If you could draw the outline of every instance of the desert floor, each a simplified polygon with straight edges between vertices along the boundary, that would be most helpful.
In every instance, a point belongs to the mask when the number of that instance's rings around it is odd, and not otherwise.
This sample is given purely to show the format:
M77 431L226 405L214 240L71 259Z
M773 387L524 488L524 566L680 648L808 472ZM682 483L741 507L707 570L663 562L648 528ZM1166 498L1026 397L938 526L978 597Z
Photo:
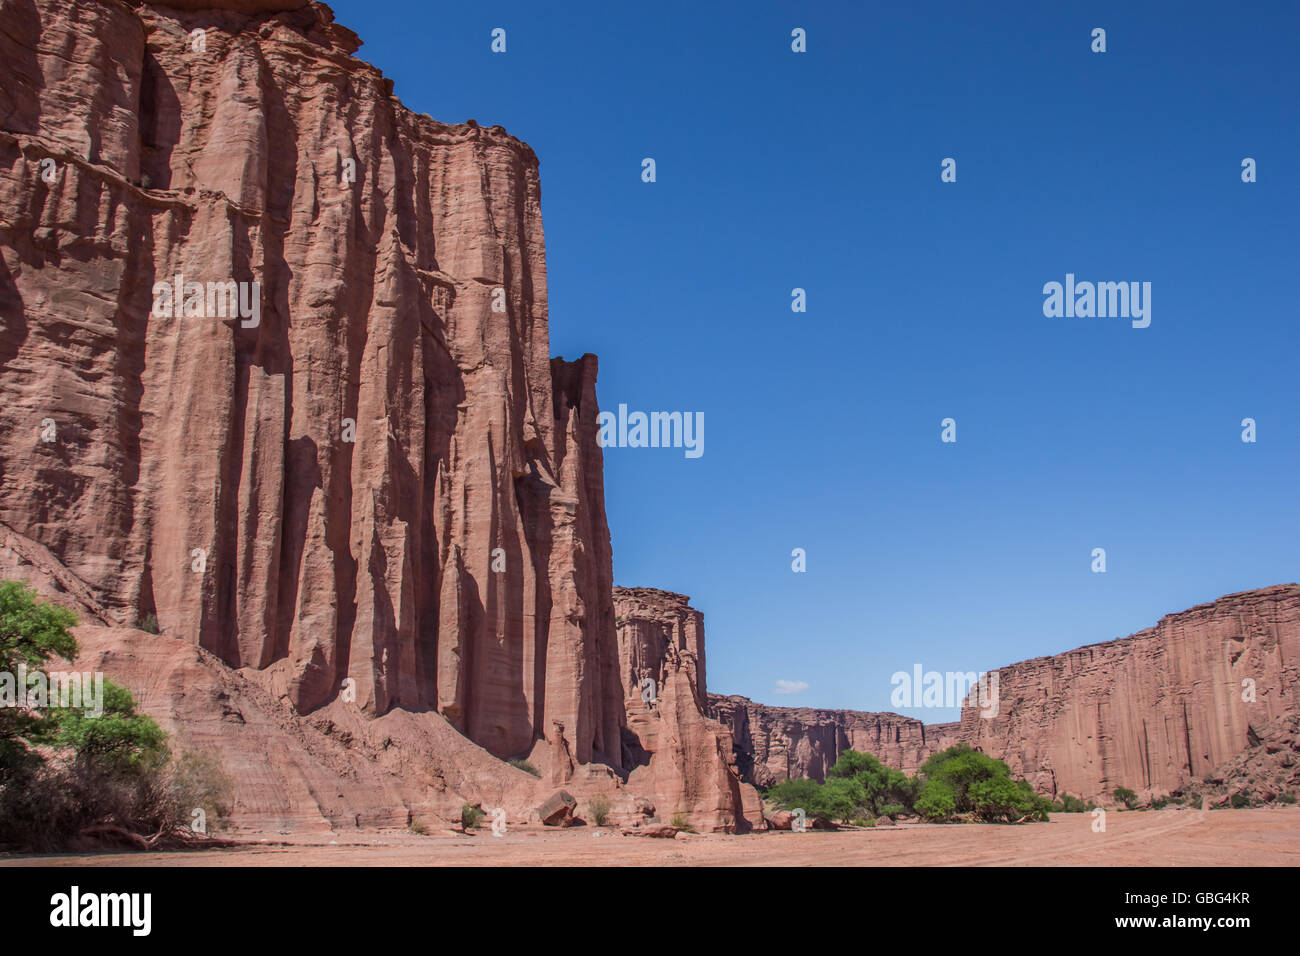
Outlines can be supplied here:
M469 835L451 831L426 835L392 831L235 837L249 842L233 848L163 853L118 853L2 857L0 865L314 866L541 865L767 866L772 865L887 866L941 865L1268 866L1300 865L1300 808L1201 811L1111 812L1106 816L1106 833L1093 832L1091 814L1057 814L1049 823L1014 826L976 825L904 825L855 831L689 836L672 840L621 836L617 830L580 827L564 830L522 828L496 838L486 828Z

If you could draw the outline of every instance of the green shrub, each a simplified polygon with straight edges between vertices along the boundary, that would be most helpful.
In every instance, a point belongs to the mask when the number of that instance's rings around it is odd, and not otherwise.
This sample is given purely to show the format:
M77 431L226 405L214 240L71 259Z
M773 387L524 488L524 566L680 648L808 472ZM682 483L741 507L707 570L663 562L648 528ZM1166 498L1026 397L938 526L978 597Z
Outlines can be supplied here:
M463 803L460 814L461 827L465 831L478 828L485 815L484 811L480 807L467 803Z
M956 801L954 792L950 784L940 779L927 780L915 802L915 810L925 819L931 821L943 821L951 818L956 813Z
M1013 781L1009 776L1001 776L972 783L968 791L973 810L979 818L989 822L1016 822L1026 818L1045 819L1050 808L1050 801L1034 793L1031 786L1024 780Z
M529 762L523 758L512 758L507 761L510 765L531 775L540 778L540 772Z
M1132 810L1137 806L1139 799L1137 793L1125 787L1120 786L1113 788L1112 793L1115 800L1124 804L1127 809Z

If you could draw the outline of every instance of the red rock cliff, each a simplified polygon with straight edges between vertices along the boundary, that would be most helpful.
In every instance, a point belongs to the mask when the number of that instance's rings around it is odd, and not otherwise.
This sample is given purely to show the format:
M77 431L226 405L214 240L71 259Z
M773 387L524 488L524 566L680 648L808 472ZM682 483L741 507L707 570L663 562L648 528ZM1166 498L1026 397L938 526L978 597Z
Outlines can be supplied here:
M619 673L626 716L623 763L629 768L628 789L651 796L663 821L682 811L697 828L743 832L763 822L756 790L740 778L733 764L733 740L726 726L710 716L705 680L703 616L684 595L647 588L614 588L619 646Z
M622 716L599 450L594 439L596 361L551 364L537 157L500 128L442 124L403 108L378 70L351 56L358 40L317 3L271 2L136 4L95 0L17 0L0 8L0 573L28 578L106 624L131 625L154 613L164 634L195 642L232 666L264 670L300 713L323 706L349 687L366 713L435 710L496 756L522 755L560 724L577 760L620 764ZM260 319L155 316L155 282L259 283Z
M959 737L1008 763L1014 774L1030 779L1041 792L1097 797L1119 785L1143 793L1168 792L1209 775L1257 742L1263 728L1299 711L1296 698L1300 677L1300 585L1288 584L1235 594L1162 618L1157 625L1128 637L1003 667L999 670L998 715L985 720L976 707L964 707Z
M735 740L736 762L743 780L765 788L786 779L812 778L821 781L846 749L872 754L888 766L912 773L933 753L956 742L957 723L925 725L918 720L891 713L875 713L828 709L769 706L738 696L710 695L709 702L717 716L731 731Z

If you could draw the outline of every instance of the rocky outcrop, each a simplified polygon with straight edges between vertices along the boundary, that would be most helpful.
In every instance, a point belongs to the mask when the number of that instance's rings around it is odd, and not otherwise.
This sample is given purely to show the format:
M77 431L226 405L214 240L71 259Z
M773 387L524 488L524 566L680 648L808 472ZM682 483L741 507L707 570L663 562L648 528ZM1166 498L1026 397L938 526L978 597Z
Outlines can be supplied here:
M626 716L623 762L630 769L628 788L648 795L659 810L660 821L669 821L680 812L697 828L741 833L762 824L761 806L751 785L742 782L733 765L733 739L725 726L708 715L705 670L703 615L683 595L647 588L614 588L614 599L619 645L619 673Z
M237 833L284 834L418 826L438 829L458 825L464 802L490 810L505 809L508 826L541 823L535 809L550 791L545 782L492 756L449 726L445 719L433 712L412 713L396 707L378 718L365 715L355 703L339 697L309 714L299 714L286 699L272 691L269 672L248 668L236 671L196 644L131 629L82 626L74 630L82 651L76 669L103 672L132 691L140 711L155 717L169 734L168 744L176 754L199 752L220 766L233 785L232 826Z
M433 715L497 758L527 757L549 785L565 784L576 797L612 791L617 816L640 820L651 799L623 791L623 755L626 724L596 417L596 359L551 360L538 162L531 149L498 127L443 124L403 108L380 71L352 56L360 41L321 4L304 0L144 3L110 0L20 0L0 7L0 575L24 578L118 637L156 619L161 642L184 641L302 716L349 706L365 717ZM670 780L669 759L688 761L676 777L694 782L718 738L685 715L696 699L685 685L675 748L660 747L654 779ZM708 791L700 823L736 815L740 802ZM693 782L673 794L674 808L695 812ZM717 755L712 773L726 781L727 761Z
M333 701L347 682L366 714L433 709L496 756L525 755L559 723L578 762L620 762L621 699L606 686L617 665L599 451L593 438L595 359L552 365L548 347L546 280L537 157L500 128L442 124L404 109L379 71L350 56L358 42L318 3L167 5L28 0L0 7L0 449L0 532L7 538L0 570L42 584L105 625L131 625L153 614L164 632L194 642L231 666L265 669L300 713ZM245 283L258 319L205 314L167 315L157 296L179 276L186 283Z
M895 714L812 708L779 707L756 703L742 696L710 695L709 702L715 714L731 731L734 741L737 768L743 780L765 788L786 779L810 778L821 781L846 749L876 755L885 765L914 773L929 755L956 742L957 723L926 725L918 720Z
M1157 625L1128 637L1003 667L999 671L999 704L997 716L985 719L969 702L963 709L959 738L1007 762L1014 773L1031 781L1041 793L1101 797L1120 785L1146 795L1168 793L1215 774L1216 769L1261 741L1260 729L1271 725L1273 736L1285 735L1281 717L1300 712L1296 699L1300 673L1300 585L1288 584L1234 594L1162 618Z

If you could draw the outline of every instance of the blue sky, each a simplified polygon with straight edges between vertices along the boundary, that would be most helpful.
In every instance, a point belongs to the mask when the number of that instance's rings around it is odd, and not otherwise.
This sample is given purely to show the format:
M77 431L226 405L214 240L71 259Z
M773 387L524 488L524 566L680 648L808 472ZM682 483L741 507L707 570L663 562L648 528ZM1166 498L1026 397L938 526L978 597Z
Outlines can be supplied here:
M1297 362L1300 197L1300 4L1173 4L457 4L334 0L337 18L366 41L358 54L382 68L406 106L444 121L502 125L540 155L553 355L599 354L601 407L704 412L705 455L690 461L677 449L606 449L606 490L617 583L683 591L706 615L709 689L778 704L900 711L930 721L953 719L956 710L891 708L889 675L898 670L980 670L1130 634L1168 613L1236 591L1299 579ZM1071 272L1081 280L1151 282L1153 322L1044 318L1042 286ZM957 443L940 443L942 418L957 420ZM791 313L792 288L807 289L808 312ZM1090 52L1092 28L1106 28L1107 53ZM792 28L806 29L808 53L790 51ZM939 181L944 157L957 160L957 183ZM1242 158L1257 160L1258 182L1241 182ZM1257 420L1258 442L1241 442L1242 418ZM1107 573L1090 571L1094 547L1107 549ZM657 183L641 182L642 158L656 159ZM506 29L507 53L490 52L494 27ZM807 549L807 573L791 572L794 547ZM776 694L778 680L807 683L800 693Z

